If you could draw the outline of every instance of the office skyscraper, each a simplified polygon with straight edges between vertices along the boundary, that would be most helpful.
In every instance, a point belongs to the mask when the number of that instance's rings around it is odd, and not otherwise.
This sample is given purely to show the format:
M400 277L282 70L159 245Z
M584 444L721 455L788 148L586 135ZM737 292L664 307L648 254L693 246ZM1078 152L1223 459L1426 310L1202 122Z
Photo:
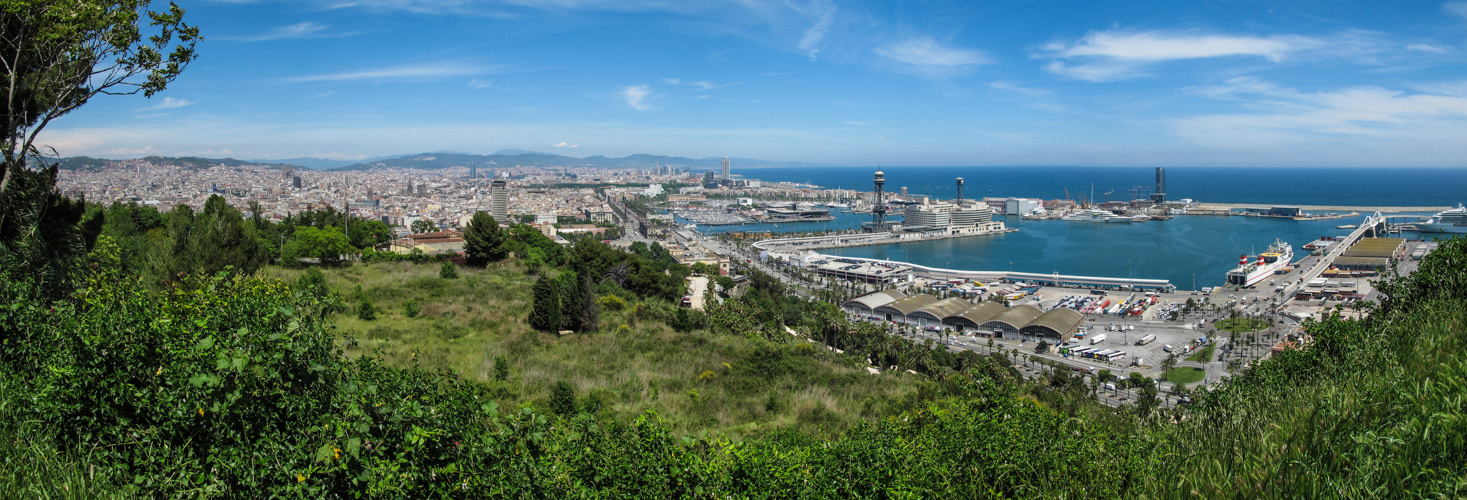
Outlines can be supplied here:
M491 200L490 215L499 223L508 223L507 207L508 195L507 182L502 180L492 180L490 187L490 194Z
M730 179L730 162L728 158L724 157L721 164L721 179L726 181Z

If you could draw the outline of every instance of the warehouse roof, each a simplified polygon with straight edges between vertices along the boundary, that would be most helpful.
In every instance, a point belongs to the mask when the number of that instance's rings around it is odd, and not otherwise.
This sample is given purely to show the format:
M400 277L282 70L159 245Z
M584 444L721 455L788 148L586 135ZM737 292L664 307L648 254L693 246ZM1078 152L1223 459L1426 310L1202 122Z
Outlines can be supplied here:
M973 305L955 315L944 318L944 321L951 321L957 318L961 318L970 322L976 325L980 325L993 319L1007 310L1002 304L994 302L980 302L979 304Z
M848 300L841 305L848 307L858 305L872 311L877 307L889 304L904 297L902 292L895 290L889 290L885 291L878 291Z
M1361 240L1349 248L1342 255L1346 257L1361 257L1390 258L1402 251L1405 243L1403 238L1362 238Z
M891 303L879 306L881 308L889 308L894 310L905 316L910 314L922 308L937 302L937 300L934 296L925 294L920 294L897 300Z
M1072 334L1083 322L1083 315L1075 310L1064 308L1056 308L1040 315L1024 327L1025 331L1031 328L1040 328L1050 330L1057 336Z
M938 301L915 311L929 315L938 320L940 320L955 315L972 306L972 304L960 298L946 298Z
M1001 322L1015 329L1019 329L1031 322L1042 314L1040 310L1032 306L1024 305L1013 307L993 318L988 322Z

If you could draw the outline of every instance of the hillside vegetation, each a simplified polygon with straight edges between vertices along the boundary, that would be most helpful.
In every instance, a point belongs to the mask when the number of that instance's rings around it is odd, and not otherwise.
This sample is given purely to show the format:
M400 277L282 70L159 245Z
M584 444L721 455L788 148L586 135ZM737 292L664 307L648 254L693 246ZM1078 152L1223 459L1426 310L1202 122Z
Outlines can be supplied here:
M927 378L898 372L874 377L864 369L864 362L801 341L780 343L742 335L716 335L704 328L680 333L670 326L678 310L663 298L625 303L621 297L606 295L599 325L577 334L564 336L533 330L526 321L537 276L514 264L494 264L485 270L465 269L454 279L440 277L440 266L393 262L328 269L323 274L331 290L337 291L349 306L328 317L347 346L348 355L379 355L388 366L446 369L458 376L484 384L502 407L526 406L549 412L555 388L564 381L592 412L626 422L649 410L661 415L675 432L697 435L707 430L737 439L766 433L774 429L796 427L811 434L837 431L865 418L885 416L918 405L920 398L932 398L937 388ZM380 311L372 320L362 320L357 310L364 298ZM272 274L296 282L304 272L274 268ZM496 361L507 366L505 381L496 380Z
M848 323L834 306L787 297L776 280L755 273L749 293L699 313L672 306L687 270L648 255L619 252L589 239L560 254L526 231L500 234L495 224L476 224L466 263L380 261L351 267L246 273L210 259L253 256L184 255L165 262L194 272L140 277L127 262L153 262L128 253L168 246L119 246L103 233L73 260L0 256L0 464L0 496L606 498L1302 498L1459 497L1467 493L1467 369L1462 325L1467 324L1467 239L1445 241L1411 276L1380 284L1382 300L1366 320L1310 322L1312 345L1262 362L1183 408L1156 408L1144 388L1138 405L1112 409L1093 402L1094 386L1060 370L1023 382L1002 355L956 354L888 335L871 325ZM917 375L866 375L866 360L888 368ZM787 333L787 327L847 353L840 355ZM32 263L62 272L41 275L23 271Z

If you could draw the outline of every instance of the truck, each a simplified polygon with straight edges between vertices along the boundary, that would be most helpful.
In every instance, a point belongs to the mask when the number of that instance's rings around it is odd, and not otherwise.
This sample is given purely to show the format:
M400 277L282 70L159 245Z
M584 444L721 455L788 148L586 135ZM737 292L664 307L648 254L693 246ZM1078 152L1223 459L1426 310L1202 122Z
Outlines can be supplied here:
M1108 335L1103 333L1090 338L1090 344L1095 345L1106 340L1107 336Z
M1140 346L1145 345L1155 340L1156 336L1154 334L1150 334L1143 337L1137 341L1136 345Z

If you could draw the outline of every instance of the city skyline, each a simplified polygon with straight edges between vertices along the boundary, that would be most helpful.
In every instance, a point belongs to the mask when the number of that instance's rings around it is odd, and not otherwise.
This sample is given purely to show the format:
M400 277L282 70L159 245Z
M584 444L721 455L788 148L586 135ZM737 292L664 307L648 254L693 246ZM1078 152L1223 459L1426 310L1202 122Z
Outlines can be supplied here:
M1186 4L1147 2L1115 6L1072 2L928 3L810 2L516 2L376 0L346 3L218 0L183 3L189 21L205 32L199 58L166 92L153 98L103 97L50 125L39 141L62 156L133 157L148 155L275 159L310 157L344 160L448 150L486 154L508 148L584 157L647 153L703 158L724 156L831 165L1162 165L1459 166L1467 145L1467 76L1460 67L1467 44L1467 2L1421 3L1403 6L1356 2Z

